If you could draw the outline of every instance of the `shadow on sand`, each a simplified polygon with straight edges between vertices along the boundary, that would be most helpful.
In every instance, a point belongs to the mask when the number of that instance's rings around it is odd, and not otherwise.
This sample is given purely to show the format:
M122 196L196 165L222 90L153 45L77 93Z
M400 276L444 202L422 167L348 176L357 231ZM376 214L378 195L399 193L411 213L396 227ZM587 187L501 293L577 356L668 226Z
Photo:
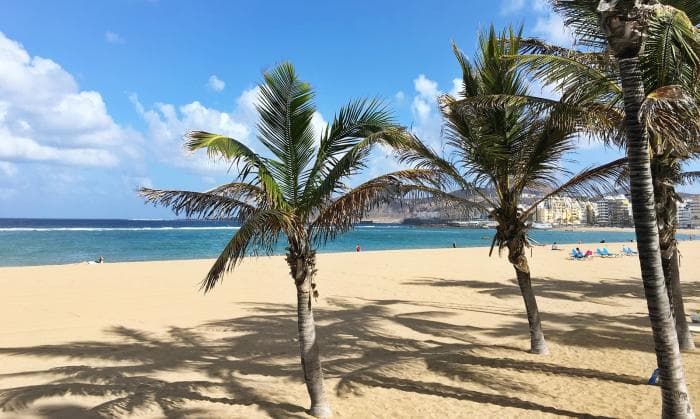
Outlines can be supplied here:
M0 408L6 412L19 412L41 399L71 394L103 397L108 401L88 409L74 405L43 405L38 412L45 417L85 418L126 416L139 409L158 408L167 418L206 415L206 411L188 409L187 402L195 401L234 405L254 405L273 417L305 417L305 409L300 405L282 401L244 378L249 375L301 380L296 333L295 307L286 305L248 303L246 308L253 314L245 317L211 322L189 329L172 327L164 337L124 327L114 327L106 331L119 339L17 348L0 348L0 354L30 357L66 357L70 364L46 370L22 372L0 376L0 380L13 377L52 379L44 384L0 389ZM584 368L569 367L548 363L546 358L523 357L522 348L481 344L474 336L474 331L501 337L526 337L526 320L490 331L471 326L455 325L442 321L456 309L471 308L436 303L393 300L330 299L328 309L317 309L316 314L326 376L339 380L334 392L341 397L357 397L362 391L376 387L567 416L590 417L586 412L577 412L533 402L510 395L514 389L525 390L524 385L504 377L502 371L530 372L559 375L589 380L605 380L627 385L643 385L646 378ZM596 345L651 351L651 339L640 327L645 321L644 317L612 318L588 314L566 316L546 314L543 322L574 330L548 333L550 341L570 345L587 346L587 333L596 335ZM421 380L405 372L405 365L421 362L431 373L450 378L455 385ZM168 381L156 378L162 373L183 370L203 379L188 381ZM386 324L409 329L416 338L399 337L386 331ZM397 304L417 306L426 310L397 315L391 307ZM468 382L494 392L478 391L458 386L460 382ZM547 291L538 286L539 294L559 291ZM497 356L488 356L493 349L498 351Z

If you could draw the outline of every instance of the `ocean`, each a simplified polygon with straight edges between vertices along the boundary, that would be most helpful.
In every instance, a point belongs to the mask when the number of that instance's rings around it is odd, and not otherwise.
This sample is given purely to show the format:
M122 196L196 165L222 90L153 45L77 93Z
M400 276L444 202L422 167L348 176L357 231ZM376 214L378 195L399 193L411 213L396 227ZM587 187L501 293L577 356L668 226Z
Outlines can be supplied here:
M220 221L177 220L140 220L0 219L0 266L18 266L74 263L98 259L102 255L106 262L215 258L238 228L235 223ZM363 251L409 249L450 248L454 242L459 247L490 246L494 230L442 227L418 227L399 225L375 224L362 225L319 248L319 252L341 252L354 251L356 244L360 244ZM540 243L549 244L555 241L562 244L570 244L579 242L628 241L634 238L634 234L627 232L583 232L548 230L531 230L530 237ZM285 243L281 239L275 254L283 254ZM688 239L681 235L679 239Z

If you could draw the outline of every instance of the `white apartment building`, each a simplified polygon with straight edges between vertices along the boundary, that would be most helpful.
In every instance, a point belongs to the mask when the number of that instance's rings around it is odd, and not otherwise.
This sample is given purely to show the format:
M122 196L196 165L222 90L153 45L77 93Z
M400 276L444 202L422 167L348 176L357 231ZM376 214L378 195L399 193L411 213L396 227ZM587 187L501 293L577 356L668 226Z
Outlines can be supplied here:
M691 207L687 204L693 201L688 201L684 202L676 202L677 210L677 220L679 228L686 228L691 225Z
M534 222L559 225L577 225L588 222L588 207L591 203L568 197L561 197L555 196L547 199L538 205L534 215Z
M700 227L700 199L696 199L694 200L690 200L686 201L686 203L688 210L689 223L693 228Z
M628 199L623 195L619 195L614 197L610 196L596 202L597 208L597 217L596 224L603 226L614 226L621 227L630 226L633 224L632 220L631 205Z

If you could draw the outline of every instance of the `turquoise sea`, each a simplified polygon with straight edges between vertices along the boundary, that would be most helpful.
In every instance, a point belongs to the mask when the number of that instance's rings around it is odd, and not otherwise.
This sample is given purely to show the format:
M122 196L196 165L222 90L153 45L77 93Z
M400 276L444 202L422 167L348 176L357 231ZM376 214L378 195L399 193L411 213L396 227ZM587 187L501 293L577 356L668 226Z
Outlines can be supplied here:
M73 263L96 259L103 255L106 262L215 258L238 228L234 223L185 220L96 220L0 219L0 266L13 266ZM397 225L376 224L359 226L319 249L320 252L338 252L353 251L359 242L363 251L404 249L449 248L454 243L459 247L490 246L494 231L487 229L420 227ZM555 241L561 244L582 242L617 241L628 241L634 238L633 233L617 232L580 232L545 230L532 230L530 236L539 243L550 244ZM275 253L284 253L284 244L282 239Z

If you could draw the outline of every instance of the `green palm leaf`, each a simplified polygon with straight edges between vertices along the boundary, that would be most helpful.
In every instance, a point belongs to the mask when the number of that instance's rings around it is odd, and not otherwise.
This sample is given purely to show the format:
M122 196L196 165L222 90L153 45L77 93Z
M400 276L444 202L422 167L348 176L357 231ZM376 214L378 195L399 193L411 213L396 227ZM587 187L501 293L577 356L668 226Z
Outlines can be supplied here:
M248 217L223 250L201 283L201 289L206 293L215 287L225 273L234 268L247 254L251 247L255 253L262 252L269 254L272 252L281 232L293 234L296 228L293 217L285 212L273 209L255 211Z
M312 101L314 94L309 84L298 79L293 67L288 63L284 63L264 75L265 82L260 87L259 101L256 105L260 118L258 125L259 139L278 160L270 160L270 169L287 201L292 204L297 204L302 194L302 185L306 182L302 177L303 173L312 160L315 150L315 135L311 121L316 110Z
M264 190L268 200L280 204L284 203L283 197L279 186L273 176L269 167L270 161L255 153L251 149L241 142L231 138L224 136L201 131L192 131L187 134L186 147L191 151L195 151L201 149L206 149L208 154L212 158L223 158L231 162L232 165L242 164L239 170L239 176L242 181L247 180L252 174L255 183L259 184Z

